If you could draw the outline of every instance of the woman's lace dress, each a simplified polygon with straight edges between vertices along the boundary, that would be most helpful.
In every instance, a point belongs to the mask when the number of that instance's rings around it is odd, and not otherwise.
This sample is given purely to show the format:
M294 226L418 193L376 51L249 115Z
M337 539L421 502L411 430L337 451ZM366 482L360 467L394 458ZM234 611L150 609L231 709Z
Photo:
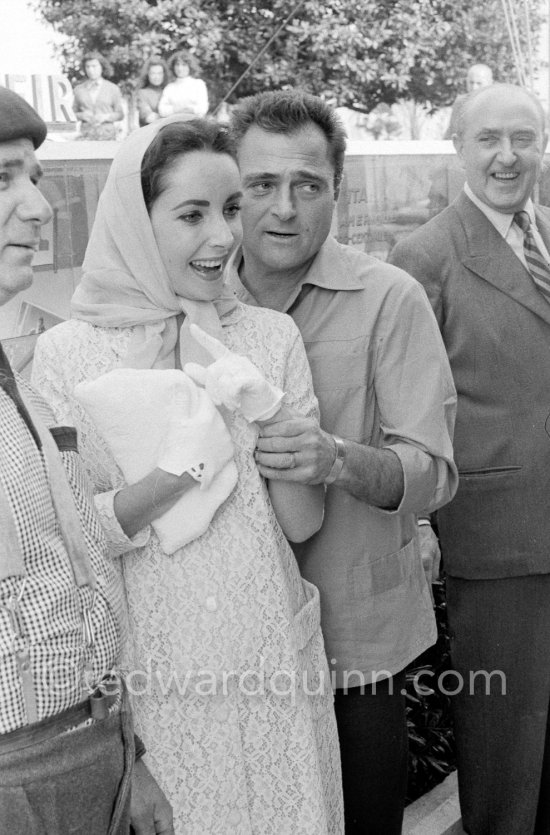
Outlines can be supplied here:
M138 733L147 747L146 763L172 803L177 835L217 833L319 835L343 832L339 754L328 668L319 625L320 617L318 589L301 579L294 556L274 516L264 480L259 475L253 456L258 429L238 415L230 417L239 477L237 488L216 514L207 533L169 557L162 553L155 533L149 528L131 542L119 528L112 510L113 494L125 483L104 442L71 395L78 381L95 378L120 364L127 351L131 328L103 329L73 319L41 336L35 357L34 381L55 408L58 420L77 425L82 459L95 485L97 505L115 553L119 553L126 588L131 642L124 650ZM290 318L267 310L239 305L224 328L224 341L231 350L249 357L271 381L287 392L287 402L305 414L317 413L309 369L299 334Z

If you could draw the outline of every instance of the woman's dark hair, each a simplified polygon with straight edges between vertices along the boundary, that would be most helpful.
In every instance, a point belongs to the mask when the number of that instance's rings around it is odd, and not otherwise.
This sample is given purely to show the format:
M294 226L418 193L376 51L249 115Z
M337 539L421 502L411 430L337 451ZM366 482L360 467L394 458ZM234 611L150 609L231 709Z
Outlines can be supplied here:
M81 71L85 76L85 68L87 63L96 59L100 64L102 68L102 76L106 78L110 77L113 71L111 65L103 55L97 51L90 51L83 56L81 64Z
M167 63L162 57L153 55L146 60L141 69L138 79L137 86L139 89L147 87L149 83L148 75L151 68L155 66L159 66L162 67L164 74L163 81L161 85L162 89L168 83L170 75Z
M147 211L150 212L154 202L163 191L171 167L181 156L194 151L205 151L229 155L235 159L234 146L226 127L208 119L193 119L193 120L171 123L160 129L143 156L141 168L141 178L142 190Z
M198 77L200 70L199 63L193 54L186 50L180 50L172 55L168 62L169 70L175 75L174 67L177 62L180 62L189 66L190 76Z

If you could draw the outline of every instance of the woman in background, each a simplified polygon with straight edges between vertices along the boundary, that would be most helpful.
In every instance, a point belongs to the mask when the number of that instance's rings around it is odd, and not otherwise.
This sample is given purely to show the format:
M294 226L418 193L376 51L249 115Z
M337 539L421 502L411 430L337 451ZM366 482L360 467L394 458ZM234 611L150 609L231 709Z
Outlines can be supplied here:
M161 117L165 117L175 114L180 114L185 118L192 118L206 115L209 107L207 89L203 80L197 77L199 70L198 62L192 54L183 50L174 54L169 61L169 68L174 77L174 81L167 84L160 99L158 111Z
M117 124L124 119L124 112L122 104L122 95L117 85L107 80L104 76L111 74L111 68L106 59L99 52L89 52L82 59L82 69L87 79L75 87L73 107L77 119L80 123L80 138L87 140L115 140L117 136Z
M143 66L138 81L138 89L136 99L140 127L151 123L159 119L158 105L163 91L169 80L169 70L166 62L158 56L150 56Z
M318 589L302 579L287 538L297 541L310 537L321 525L323 489L281 481L265 482L257 468L253 454L262 424L292 414L317 415L308 365L300 335L289 316L241 304L225 287L224 270L242 235L239 215L240 177L226 129L212 122L172 120L153 124L130 135L112 165L98 209L83 267L83 279L73 298L74 318L41 335L34 362L34 380L55 408L59 420L78 426L82 457L96 488L96 502L112 543L118 537L128 605L133 656L131 670L143 670L140 691L134 698L136 725L147 749L146 762L173 806L176 833L337 835L343 831L339 755L330 678L321 632ZM259 372L260 387L286 396L267 412L244 409L223 412L222 429L230 434L238 477L235 488L214 515L205 533L169 555L163 551L155 531L148 524L195 484L196 473L169 474L160 466L138 484L126 485L108 447L73 394L76 385L122 366L155 369L183 368L194 355L187 322L197 321L229 351L229 364L251 361ZM209 357L202 372L208 379L217 364ZM217 445L210 434L205 445Z

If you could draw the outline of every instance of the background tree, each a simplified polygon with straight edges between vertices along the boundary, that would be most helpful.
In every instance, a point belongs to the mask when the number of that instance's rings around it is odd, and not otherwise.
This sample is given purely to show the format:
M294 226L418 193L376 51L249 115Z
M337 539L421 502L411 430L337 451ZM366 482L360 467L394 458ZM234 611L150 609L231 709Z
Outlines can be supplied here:
M166 57L182 46L191 50L199 60L214 106L220 101L285 19L290 16L288 23L232 95L231 100L260 90L295 85L321 95L335 104L368 113L381 102L390 104L400 99L413 99L432 108L450 104L457 93L463 91L467 67L478 60L492 66L496 79L517 81L501 0L302 0L294 15L289 15L298 4L297 0L93 0L34 0L34 5L66 40L60 51L65 70L74 82L79 76L79 60L84 51L95 48L105 54L114 67L114 80L126 86L135 78L144 59L154 52ZM541 21L538 0L508 0L515 12L523 48L527 45L525 4L529 5L531 40L536 43Z

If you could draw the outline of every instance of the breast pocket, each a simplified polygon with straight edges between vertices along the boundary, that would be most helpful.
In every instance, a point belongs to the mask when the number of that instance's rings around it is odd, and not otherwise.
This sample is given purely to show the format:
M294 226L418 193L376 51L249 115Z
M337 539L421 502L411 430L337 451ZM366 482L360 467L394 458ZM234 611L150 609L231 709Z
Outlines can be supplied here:
M312 373L315 392L319 400L321 412L321 424L325 430L341 435L345 438L366 444L371 440L376 422L376 404L373 387L376 353L376 346L362 339L353 341L352 345L346 342L324 343L320 344L316 343L307 345L308 357Z

